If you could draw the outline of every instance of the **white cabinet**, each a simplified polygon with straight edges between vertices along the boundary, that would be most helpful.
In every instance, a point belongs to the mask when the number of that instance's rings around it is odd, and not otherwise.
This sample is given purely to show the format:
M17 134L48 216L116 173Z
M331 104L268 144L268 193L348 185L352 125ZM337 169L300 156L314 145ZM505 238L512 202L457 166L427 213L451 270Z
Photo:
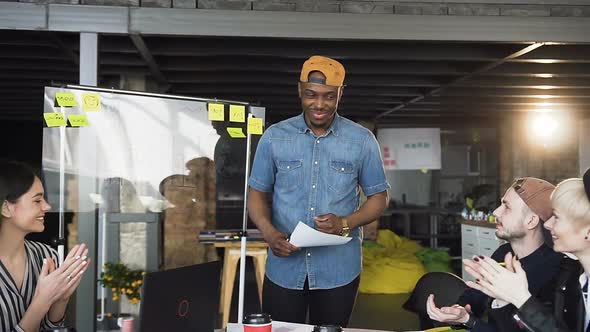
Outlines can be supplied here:
M480 255L491 256L492 254L504 241L499 239L495 236L495 229L487 227L481 226L470 225L462 223L461 226L462 256L463 259L470 259L475 255ZM464 265L462 268L462 276L464 280L474 280L471 276L465 272Z

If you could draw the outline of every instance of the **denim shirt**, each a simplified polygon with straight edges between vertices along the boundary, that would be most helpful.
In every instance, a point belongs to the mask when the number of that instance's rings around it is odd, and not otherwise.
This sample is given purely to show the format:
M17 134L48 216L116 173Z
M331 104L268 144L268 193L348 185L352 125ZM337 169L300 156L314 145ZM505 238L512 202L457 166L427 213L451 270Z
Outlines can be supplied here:
M359 185L368 197L389 189L384 172L379 146L373 134L364 127L337 115L326 133L318 138L307 126L303 114L287 119L268 128L259 142L248 184L257 191L272 192L272 224L281 232L291 234L299 220L315 229L314 216L332 213L339 216L351 215L359 206ZM310 289L330 289L348 284L360 274L362 263L361 247L362 235L360 228L351 229L352 240L343 245L303 248L287 257L277 257L269 250L265 275L274 283L284 288L303 289L307 277Z

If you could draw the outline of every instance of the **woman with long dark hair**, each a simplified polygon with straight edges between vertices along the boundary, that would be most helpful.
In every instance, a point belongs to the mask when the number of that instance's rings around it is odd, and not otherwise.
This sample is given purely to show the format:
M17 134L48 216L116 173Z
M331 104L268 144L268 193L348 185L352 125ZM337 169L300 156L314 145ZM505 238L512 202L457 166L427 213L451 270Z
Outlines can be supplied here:
M22 163L11 161L0 161L0 201L1 207L0 230L0 331L30 332L59 327L63 325L66 307L70 298L79 284L83 273L89 267L88 251L84 244L74 246L60 267L57 263L57 252L47 245L25 239L26 234L42 232L44 228L44 216L51 208L45 199L43 186L39 176L29 167Z

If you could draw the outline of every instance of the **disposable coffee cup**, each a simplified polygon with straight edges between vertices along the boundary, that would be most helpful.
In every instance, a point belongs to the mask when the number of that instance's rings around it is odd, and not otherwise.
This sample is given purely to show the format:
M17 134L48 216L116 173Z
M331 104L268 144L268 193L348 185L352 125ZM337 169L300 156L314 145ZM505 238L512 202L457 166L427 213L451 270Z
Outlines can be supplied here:
M133 332L134 330L134 319L131 315L126 317L119 317L117 320L117 325L121 328L121 332Z
M272 328L272 321L270 315L265 313L256 313L252 314L246 315L243 319L244 332L271 332Z
M342 332L342 327L335 325L317 325L313 327L313 332Z

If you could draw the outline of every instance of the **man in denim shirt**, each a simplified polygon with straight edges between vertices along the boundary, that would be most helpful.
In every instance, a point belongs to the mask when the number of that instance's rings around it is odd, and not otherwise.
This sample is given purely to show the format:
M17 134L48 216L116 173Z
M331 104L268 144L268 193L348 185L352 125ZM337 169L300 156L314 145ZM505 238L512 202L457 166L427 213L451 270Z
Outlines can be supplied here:
M386 180L378 144L373 134L368 130L337 114L337 107L342 94L345 71L340 62L321 56L313 56L304 63L299 81L299 94L303 111L300 115L283 121L268 128L258 144L251 175L248 182L250 187L248 199L249 215L260 230L270 247L263 290L263 311L270 314L274 320L304 323L309 309L310 324L327 324L346 326L355 302L362 264L361 257L362 226L378 218L388 203L387 190L389 186ZM353 239L344 245L318 247L298 248L289 243L288 238L300 221L322 232L343 236L349 236ZM358 208L360 188L369 198Z

